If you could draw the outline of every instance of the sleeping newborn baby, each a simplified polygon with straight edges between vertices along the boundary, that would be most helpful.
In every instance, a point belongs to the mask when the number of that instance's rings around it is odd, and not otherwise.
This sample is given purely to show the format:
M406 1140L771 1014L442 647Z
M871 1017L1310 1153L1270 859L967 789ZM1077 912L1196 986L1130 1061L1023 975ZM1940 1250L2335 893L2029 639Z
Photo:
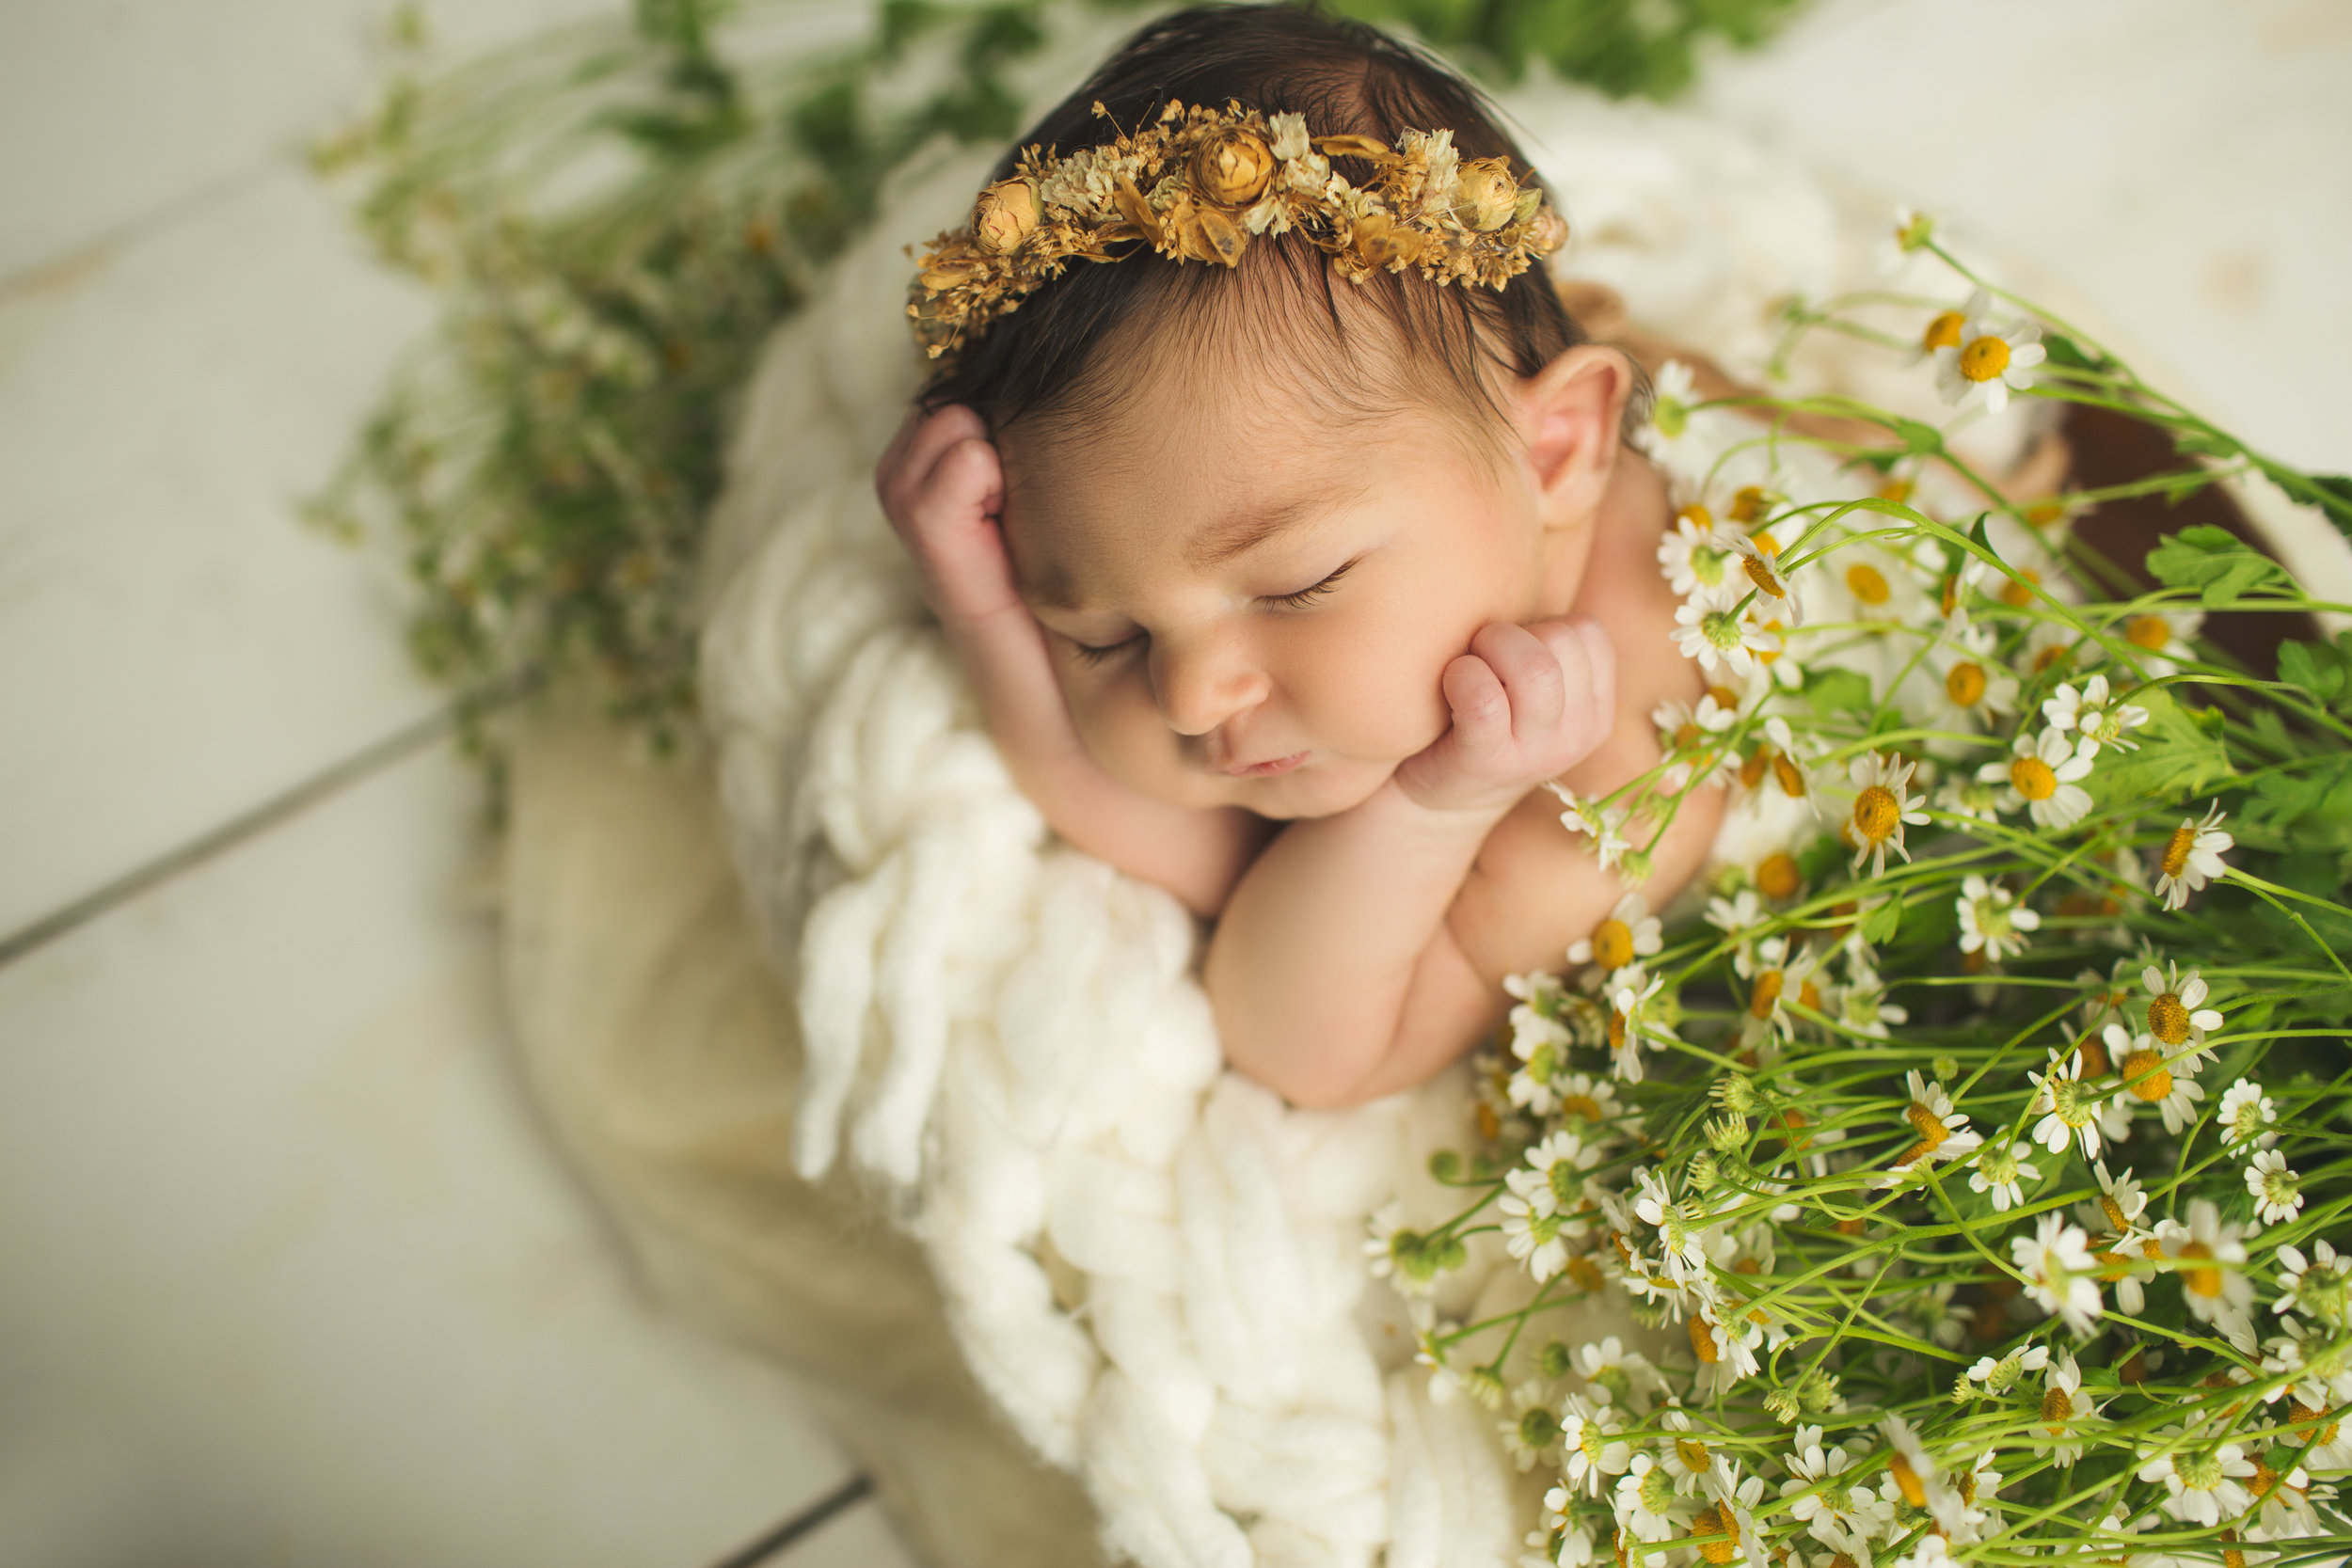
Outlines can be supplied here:
M1203 974L1230 1063L1300 1105L1346 1105L1413 1086L1466 1050L1503 1016L1505 975L1548 966L1606 917L1627 888L1561 820L1560 788L1601 797L1661 761L1653 710L1701 700L1701 673L1671 643L1678 600L1656 564L1672 512L1665 483L1623 436L1640 415L1642 373L1622 352L1585 341L1540 264L1562 232L1522 158L1475 92L1438 65L1371 29L1282 6L1184 11L1151 24L1007 156L964 230L933 243L910 311L937 370L876 474L884 509L914 557L1013 777L1064 840L1173 894L1212 925ZM1720 790L1695 790L1646 855L1645 895L1661 903L1700 866L1722 810Z

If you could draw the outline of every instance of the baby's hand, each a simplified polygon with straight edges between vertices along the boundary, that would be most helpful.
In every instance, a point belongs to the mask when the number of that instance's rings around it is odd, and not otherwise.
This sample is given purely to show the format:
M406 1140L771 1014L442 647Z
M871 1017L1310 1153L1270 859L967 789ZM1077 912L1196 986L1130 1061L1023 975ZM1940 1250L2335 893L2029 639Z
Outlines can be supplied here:
M1438 740L1400 766L1395 778L1407 798L1430 810L1497 814L1506 811L1532 788L1567 770L1592 752L1609 734L1613 718L1615 674L1613 644L1597 622L1582 617L1517 626L1492 623L1476 633L1469 652L1450 662L1440 683L1453 724Z
M1003 499L1003 468L977 413L955 404L928 415L913 412L877 465L874 483L885 515L918 566L928 601L952 634L962 634L1009 610L1027 613L1017 595L998 520Z

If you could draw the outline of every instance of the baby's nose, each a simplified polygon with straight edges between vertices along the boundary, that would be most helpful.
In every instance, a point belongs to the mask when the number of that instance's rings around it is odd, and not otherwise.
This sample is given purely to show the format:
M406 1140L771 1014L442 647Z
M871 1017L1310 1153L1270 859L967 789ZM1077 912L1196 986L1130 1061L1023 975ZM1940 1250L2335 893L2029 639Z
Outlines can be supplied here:
M1151 672L1159 708L1169 727L1186 737L1206 735L1263 701L1271 688L1270 679L1232 638L1202 638L1176 643L1162 639L1153 644Z

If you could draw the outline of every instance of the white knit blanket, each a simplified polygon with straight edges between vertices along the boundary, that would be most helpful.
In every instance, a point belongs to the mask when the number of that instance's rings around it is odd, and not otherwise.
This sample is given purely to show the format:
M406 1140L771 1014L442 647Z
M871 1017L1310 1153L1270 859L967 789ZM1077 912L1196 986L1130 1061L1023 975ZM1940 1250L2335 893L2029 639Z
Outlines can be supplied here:
M930 1258L961 1350L1008 1418L1044 1456L1083 1475L1114 1547L1152 1567L1388 1563L1391 1568L1513 1563L1534 1513L1485 1410L1467 1399L1434 1399L1395 1302L1365 1272L1366 1216L1395 1198L1410 1222L1436 1221L1448 1204L1422 1171L1434 1148L1467 1146L1469 1096L1459 1069L1416 1092L1345 1113L1299 1113L1223 1069L1210 1013L1194 974L1199 934L1174 899L1057 844L1008 778L872 495L869 473L920 375L903 329L904 243L955 223L984 170L968 157L938 160L771 345L746 408L713 538L714 598L702 671L738 863L771 956L796 990L807 1058L796 1158L810 1176L846 1157L879 1184ZM1574 230L1561 271L1612 284L1645 327L1699 346L1736 374L1758 374L1786 296L1885 285L1877 261L1890 209L1842 207L1808 178L1706 123L1552 88L1511 104ZM1920 393L1875 383L1827 347L1798 363L1799 381L1903 407ZM1481 1255L1439 1305L1454 1316L1516 1273Z

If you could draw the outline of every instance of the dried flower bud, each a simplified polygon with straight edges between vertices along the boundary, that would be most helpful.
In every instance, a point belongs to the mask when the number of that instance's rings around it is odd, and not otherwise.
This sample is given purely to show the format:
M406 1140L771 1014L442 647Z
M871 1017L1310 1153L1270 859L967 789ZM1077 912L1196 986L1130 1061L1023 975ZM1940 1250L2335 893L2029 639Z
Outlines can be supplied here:
M1468 227L1482 232L1491 232L1513 219L1521 194L1507 157L1498 156L1461 165L1458 177L1459 199L1454 213Z
M1554 209L1547 205L1541 207L1532 216L1533 227L1526 244L1530 253L1536 256L1546 256L1557 251L1566 243L1568 232L1566 222Z
M1037 227L1042 214L1037 189L1027 181L1010 180L986 187L977 201L972 221L975 239L981 248L994 255L1005 255L1015 249Z
M1194 176L1196 189L1207 198L1223 206L1239 207L1255 201L1271 180L1275 167L1274 153L1266 142L1252 131L1226 127L1206 140L1196 154Z

